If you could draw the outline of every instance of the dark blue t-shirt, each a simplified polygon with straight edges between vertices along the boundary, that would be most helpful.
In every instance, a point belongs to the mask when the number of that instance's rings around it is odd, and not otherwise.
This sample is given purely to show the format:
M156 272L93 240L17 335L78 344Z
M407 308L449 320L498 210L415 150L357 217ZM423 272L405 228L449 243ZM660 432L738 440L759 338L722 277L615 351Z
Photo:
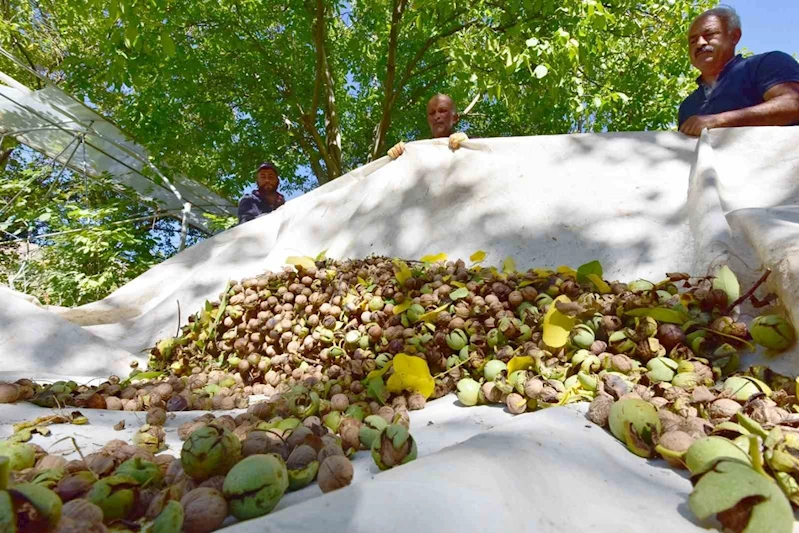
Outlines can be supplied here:
M273 211L284 204L285 200L282 194L277 193L274 199L270 201L260 195L258 189L242 197L239 203L238 210L238 215L239 223L247 222L256 218L262 215Z
M679 109L679 123L680 127L692 115L706 116L751 107L763 103L765 93L774 86L782 83L799 82L799 63L789 55L782 52L772 52L744 58L739 54L725 66L712 90L705 86L701 78L696 79L699 87L683 101Z

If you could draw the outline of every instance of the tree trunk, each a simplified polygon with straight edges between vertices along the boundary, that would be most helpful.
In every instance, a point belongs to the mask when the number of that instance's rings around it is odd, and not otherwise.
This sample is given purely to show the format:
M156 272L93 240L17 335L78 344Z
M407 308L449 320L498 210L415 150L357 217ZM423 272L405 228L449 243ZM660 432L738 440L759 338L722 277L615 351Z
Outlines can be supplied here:
M385 150L385 139L391 123L392 110L395 98L396 59L399 33L399 28L404 10L405 4L404 0L394 0L392 4L392 14L389 38L386 76L384 82L384 91L381 118L377 126L372 150L369 157L370 161L376 159L382 155Z

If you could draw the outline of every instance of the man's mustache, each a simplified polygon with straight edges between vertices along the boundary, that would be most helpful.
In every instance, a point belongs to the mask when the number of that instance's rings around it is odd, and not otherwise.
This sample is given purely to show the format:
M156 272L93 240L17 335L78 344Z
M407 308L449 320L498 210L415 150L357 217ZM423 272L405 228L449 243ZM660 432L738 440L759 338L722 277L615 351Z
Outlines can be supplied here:
M705 45L700 48L696 50L695 54L697 55L704 52L708 52L711 53L715 51L714 47L710 45Z

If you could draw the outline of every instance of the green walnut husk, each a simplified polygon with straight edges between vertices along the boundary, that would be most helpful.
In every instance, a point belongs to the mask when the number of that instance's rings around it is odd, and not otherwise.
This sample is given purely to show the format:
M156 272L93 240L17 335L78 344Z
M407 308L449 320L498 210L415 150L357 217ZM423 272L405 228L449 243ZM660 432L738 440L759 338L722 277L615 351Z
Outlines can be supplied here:
M53 489L64 476L65 472L63 468L51 468L40 472L33 478L32 483L51 489Z
M749 331L754 341L758 344L766 348L775 352L779 352L784 351L791 347L796 341L796 333L793 327L789 321L782 317L777 315L766 315L755 318L749 327Z
M8 457L9 461L8 468L12 471L18 471L33 467L35 463L35 449L30 445L23 443L11 443L4 441L0 443L0 456Z
M685 455L685 463L691 473L696 474L703 471L714 462L722 458L730 458L749 463L749 456L735 444L731 441L725 438L716 436L710 436L696 440L689 448Z
M29 483L24 483L10 486L7 491L12 503L11 508L14 515L13 509L19 509L22 504L27 503L37 510L37 521L33 522L30 513L23 513L13 518L0 518L0 525L16 520L16 526L21 532L47 530L56 527L61 517L62 503L59 497L51 490L40 485ZM0 503L0 512L5 505Z
M337 433L343 417L342 413L336 411L332 411L323 417L323 421L324 425L328 428L334 433Z
M446 340L447 343L450 348L455 351L459 351L468 345L468 337L464 331L460 329L456 329L447 335Z
M478 382L470 378L465 378L458 381L457 386L458 391L457 396L461 403L466 406L473 406L477 404L479 396L480 386Z
M593 330L589 326L582 324L577 324L572 331L572 342L580 348L588 349L595 340L595 335Z
M494 381L502 372L507 370L507 365L503 361L497 360L490 360L485 366L483 371L486 381Z
M650 371L646 374L652 384L664 382L670 382L674 379L678 364L677 362L665 357L657 357L648 361L646 367Z
M138 482L132 477L125 475L114 475L97 481L87 495L88 500L102 509L105 523L125 518L132 510L135 504L138 487Z
M246 520L265 515L272 511L288 488L289 482L287 469L283 459L274 454L259 455L248 457L236 464L226 476L223 486L224 495L230 505L231 515L240 520Z
M154 521L148 530L148 533L181 533L183 529L184 515L183 508L179 502L173 500L168 502L164 508Z
M299 469L288 470L288 474L289 484L288 491L295 491L304 488L312 483L315 479L318 473L320 465L319 461L313 461L303 468Z
M285 418L281 420L275 425L274 429L285 430L293 430L301 424L301 420L295 417Z
M241 443L235 435L226 429L209 426L194 431L185 442L181 452L181 461L184 471L191 477L197 480L204 480L216 475L225 475L241 456Z
M742 533L789 533L793 530L794 518L790 503L778 486L774 481L754 470L749 464L730 459L721 459L711 464L704 472L691 478L694 488L689 498L689 506L694 514L701 520L707 520L715 515L721 524L730 530Z
M366 416L366 412L362 406L355 404L348 407L344 414L345 417L349 417L354 418L360 422L362 422Z
M140 486L159 485L163 478L163 474L160 468L153 463L145 460L140 457L136 457L123 462L117 469L114 474L120 474L127 475L133 478L138 482Z
M303 389L295 393L291 394L289 398L289 407L292 414L300 419L304 419L308 417L316 415L318 413L320 402L320 396L314 391L307 391L307 389Z
M417 457L417 447L415 441L406 428L396 424L391 424L386 427L374 441L371 450L371 454L374 461L381 470L386 470L409 462L413 460Z
M651 404L645 401L636 399L626 399L615 402L611 409L609 417L609 424L611 431L616 438L625 443L630 451L642 457L651 457L654 448L654 444L661 430L661 423L656 410Z
M11 496L6 490L0 490L0 531L7 533L17 533L17 519Z
M388 422L382 417L378 415L370 415L364 419L363 423L359 431L359 438L364 447L368 449L371 449L373 442L388 425Z
M735 399L742 402L746 401L753 395L762 392L769 396L772 392L769 386L754 377L742 376L733 376L726 379L724 383L724 392L731 395Z

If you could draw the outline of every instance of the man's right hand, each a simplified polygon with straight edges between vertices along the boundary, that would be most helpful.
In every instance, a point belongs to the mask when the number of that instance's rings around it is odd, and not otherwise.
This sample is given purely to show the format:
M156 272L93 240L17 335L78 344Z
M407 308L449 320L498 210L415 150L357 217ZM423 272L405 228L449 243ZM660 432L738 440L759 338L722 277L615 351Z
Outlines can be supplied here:
M399 142L390 149L387 154L392 160L396 159L400 156L405 152L405 147L404 142Z

